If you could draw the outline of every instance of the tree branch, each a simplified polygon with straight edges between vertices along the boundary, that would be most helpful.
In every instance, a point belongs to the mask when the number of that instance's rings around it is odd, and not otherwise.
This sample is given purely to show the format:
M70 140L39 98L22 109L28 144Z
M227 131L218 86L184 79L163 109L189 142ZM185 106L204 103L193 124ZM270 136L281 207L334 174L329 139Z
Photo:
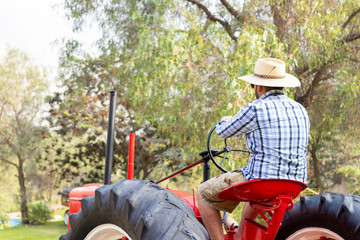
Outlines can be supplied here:
M199 8L206 14L208 20L209 19L211 21L218 22L224 27L228 34L231 38L233 40L236 42L237 42L237 38L235 37L233 33L230 25L227 21L220 19L216 17L209 11L207 7L196 0L185 0L195 5Z
M0 130L0 135L4 138L5 142L15 153L17 152L16 149L15 145L14 145L6 135L7 134L5 134L1 131Z
M353 33L355 34L350 34L339 41L341 44L346 43L347 43L360 39L360 33ZM343 24L342 29L346 28L346 27L355 16L360 13L360 8L358 8L348 17L347 21ZM306 63L301 67L299 67L295 69L295 74L299 76L300 75L304 73L308 70L308 64Z
M358 39L360 39L360 33L353 33L348 35L339 41L342 43L346 43L354 41ZM350 15L344 24L343 23L342 29L345 29L353 18L358 14L360 13L360 8L358 8Z
M309 97L311 94L316 85L321 81L321 76L326 66L327 65L320 67L320 68L317 72L312 82L311 83L311 84L306 93L305 96Z
M359 8L353 12L348 18L346 22L344 23L342 27L343 29L346 28L346 27L350 22L356 15L356 14L360 13L360 8Z
M244 21L244 17L240 14L240 12L234 9L227 1L228 0L220 0L221 2L232 15L238 20L243 22Z
M271 12L273 19L273 23L276 27L276 34L278 38L282 41L284 41L284 39L288 37L287 34L287 30L290 25L295 21L295 18L292 9L292 5L291 7L292 1L290 0L286 0L282 1L276 1L272 4L270 4ZM285 10L288 14L286 17L283 17L281 13Z
M17 167L19 166L14 163L6 159L2 156L0 156L0 161L2 161L14 166L17 168L19 168Z
M313 80L307 90L306 93L301 96L297 98L297 101L301 103L305 108L309 106L310 105L313 91L320 81L324 80L325 79L321 78L322 74L323 74L327 67L328 63L326 63L323 65L318 69L316 74Z
M358 39L360 39L360 33L353 33L355 34L350 34L339 41L342 43L348 43L354 41Z
M321 76L329 65L336 63L336 60L330 60L318 68L311 71L309 71L308 64L306 63L300 67L296 68L295 70L295 74L300 77L304 77L310 74L312 74L316 72L316 74L313 81L312 81L305 94L299 97L297 97L297 101L301 103L304 107L308 107L311 103L311 95L316 86L322 81L327 79L327 76L331 77L331 74L326 76ZM355 33L357 34L351 34L345 37L342 40L338 41L342 44L347 43L360 39L360 33Z

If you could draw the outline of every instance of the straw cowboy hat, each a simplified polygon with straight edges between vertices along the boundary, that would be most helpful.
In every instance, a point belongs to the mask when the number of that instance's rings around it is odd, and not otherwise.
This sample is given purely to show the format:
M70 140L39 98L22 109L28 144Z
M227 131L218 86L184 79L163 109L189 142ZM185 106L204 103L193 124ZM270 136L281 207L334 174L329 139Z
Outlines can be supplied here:
M272 58L264 58L262 59L258 59L255 66L254 73L250 75L239 77L239 79L243 80L252 84L257 85L273 87L300 87L300 81L294 76L290 74L286 73L286 65L284 61L278 59Z

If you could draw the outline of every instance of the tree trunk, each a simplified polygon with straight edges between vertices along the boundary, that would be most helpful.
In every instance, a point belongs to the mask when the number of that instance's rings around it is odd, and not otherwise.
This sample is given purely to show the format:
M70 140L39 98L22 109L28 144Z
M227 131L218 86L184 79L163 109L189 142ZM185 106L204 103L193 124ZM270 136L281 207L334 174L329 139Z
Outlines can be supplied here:
M22 218L22 222L25 223L29 223L28 209L27 204L27 199L25 182L25 178L23 166L23 159L20 157L22 156L18 156L19 163L18 172L18 177L20 189L20 196L21 200L20 201Z
M317 187L319 188L320 192L323 192L322 184L321 182L319 170L319 164L316 153L317 149L317 148L316 144L311 144L311 149L310 151L313 162L313 166L315 178Z

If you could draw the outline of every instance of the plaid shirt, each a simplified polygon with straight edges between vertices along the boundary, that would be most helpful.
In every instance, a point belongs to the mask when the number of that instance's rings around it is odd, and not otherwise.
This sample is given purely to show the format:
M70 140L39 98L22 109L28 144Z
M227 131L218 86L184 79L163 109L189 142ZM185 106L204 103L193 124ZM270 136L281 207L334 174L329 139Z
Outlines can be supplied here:
M241 169L247 180L258 179L288 179L300 181L306 183L307 177L307 163L306 158L308 139L310 124L307 112L302 105L284 95L283 91L273 90L264 94L258 99L249 103L243 108L233 117L229 120L219 122L216 127L217 134L222 138L230 138L245 134L247 147L251 151L248 165Z

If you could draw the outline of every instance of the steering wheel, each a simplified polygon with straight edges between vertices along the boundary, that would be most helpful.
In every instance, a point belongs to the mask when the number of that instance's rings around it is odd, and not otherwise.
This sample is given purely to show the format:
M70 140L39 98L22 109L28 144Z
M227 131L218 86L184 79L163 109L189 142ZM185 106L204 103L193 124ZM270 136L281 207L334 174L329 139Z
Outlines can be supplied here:
M232 149L230 145L228 145L227 140L225 137L224 142L225 146L222 151L217 151L216 153L213 154L214 150L213 151L210 147L210 141L212 134L216 128L216 123L211 129L209 132L207 140L207 148L208 154L213 163L214 163L223 173L230 172L225 169L222 166L223 163L226 158L226 155L227 153L232 151L245 152L250 154L250 151L238 149ZM214 159L214 155L215 154L215 156L220 155L218 154L222 152L224 153L222 160L220 164Z

